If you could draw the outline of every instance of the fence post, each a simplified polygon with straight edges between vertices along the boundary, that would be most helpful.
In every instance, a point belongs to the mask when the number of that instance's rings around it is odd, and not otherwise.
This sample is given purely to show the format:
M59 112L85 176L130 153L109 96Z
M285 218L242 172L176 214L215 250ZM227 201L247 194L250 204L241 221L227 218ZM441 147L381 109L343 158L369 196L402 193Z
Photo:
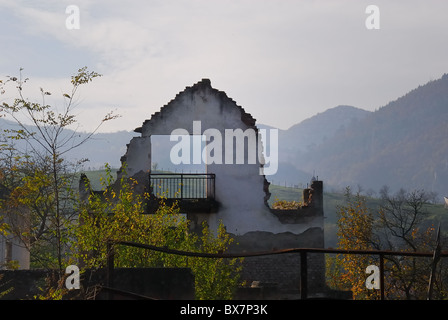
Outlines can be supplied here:
M384 254L380 253L379 255L380 261L380 299L383 300L384 300Z
M433 256L433 260L431 264L431 270L428 289L427 297L427 301L432 299L433 288L435 277L435 275L437 264L440 259L441 246L440 245L440 223L439 225L437 234L436 247L434 250Z
M301 299L303 300L307 299L307 288L308 290L307 283L307 252L303 249L300 253L300 260L301 258L300 265L300 291Z
M114 249L113 242L109 240L107 242L107 260L106 279L107 287L112 288L114 284L113 282L114 272Z

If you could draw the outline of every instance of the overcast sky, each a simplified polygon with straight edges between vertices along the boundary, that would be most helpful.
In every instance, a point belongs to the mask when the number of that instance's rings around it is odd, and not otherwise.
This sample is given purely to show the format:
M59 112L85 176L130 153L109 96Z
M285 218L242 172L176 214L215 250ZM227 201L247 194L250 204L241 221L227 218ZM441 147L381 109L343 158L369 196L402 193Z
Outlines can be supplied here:
M448 0L403 0L399 1L353 0L147 0L122 1L100 0L52 0L42 1L0 0L0 79L8 75L17 75L21 66L25 76L30 77L27 94L33 97L42 86L56 96L68 91L70 77L80 67L86 66L104 75L80 91L77 113L83 130L91 130L107 111L114 110L123 117L104 126L103 131L133 130L183 90L204 78L210 78L213 87L225 92L261 123L285 129L326 109L345 104L373 111L413 89L448 72ZM376 5L380 13L380 29L368 30L365 23L369 16L365 9L372 4ZM79 9L79 29L68 29L66 7L75 4Z

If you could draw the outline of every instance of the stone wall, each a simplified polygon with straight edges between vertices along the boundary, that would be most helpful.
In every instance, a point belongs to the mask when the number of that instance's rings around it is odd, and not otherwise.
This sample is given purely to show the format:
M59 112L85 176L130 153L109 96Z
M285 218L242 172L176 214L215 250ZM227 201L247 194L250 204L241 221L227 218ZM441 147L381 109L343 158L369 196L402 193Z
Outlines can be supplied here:
M261 286L275 288L275 297L280 299L290 296L297 298L300 293L300 253L287 253L281 254L253 257L245 257L243 265L242 278L249 286L256 282ZM231 249L232 252L253 252L274 251L293 248L323 248L323 229L319 228L312 228L301 234L285 233L276 234L267 232L261 232L257 231L248 233L242 236L235 236L235 244ZM324 255L320 254L308 254L308 291L310 295L319 294L325 290L325 264Z

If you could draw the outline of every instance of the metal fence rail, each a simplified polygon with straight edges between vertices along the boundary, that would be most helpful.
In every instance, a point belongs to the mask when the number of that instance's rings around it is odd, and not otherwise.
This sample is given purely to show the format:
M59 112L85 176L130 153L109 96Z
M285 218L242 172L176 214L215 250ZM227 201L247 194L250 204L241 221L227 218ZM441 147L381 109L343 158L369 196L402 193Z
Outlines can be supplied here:
M308 253L335 254L348 254L375 255L379 256L380 284L380 294L381 300L384 300L384 260L389 256L425 257L431 257L435 260L434 267L438 260L436 258L448 257L448 251L440 252L409 252L382 250L353 250L335 249L313 248L294 248L278 250L247 253L230 253L218 254L191 252L171 249L144 244L126 241L120 241L113 243L109 243L108 267L108 279L112 279L112 275L114 267L113 250L113 245L123 245L172 254L186 256L208 258L247 258L260 256L275 255L291 253L296 253L300 254L300 293L301 299L307 299L308 295Z
M199 173L194 174L194 173L187 174L181 173L158 173L156 174L149 174L150 187L154 196L159 197L163 196L168 199L215 199L215 174Z

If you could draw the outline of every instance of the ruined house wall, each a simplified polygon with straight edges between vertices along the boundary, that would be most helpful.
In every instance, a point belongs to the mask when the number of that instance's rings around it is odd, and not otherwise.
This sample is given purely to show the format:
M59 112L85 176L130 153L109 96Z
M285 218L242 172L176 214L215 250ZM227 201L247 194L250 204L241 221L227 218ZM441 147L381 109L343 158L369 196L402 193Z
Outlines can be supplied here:
M221 220L224 224L227 231L235 236L238 245L231 248L231 252L244 252L265 251L297 247L324 247L322 182L313 182L312 187L305 191L305 206L297 210L285 212L270 209L266 204L269 197L268 183L264 175L258 174L261 166L257 157L256 164L249 164L246 153L244 164L211 164L207 166L207 173L215 173L215 199L221 204L217 213L189 214L188 218L198 225L205 220L214 230ZM151 135L170 135L173 130L181 128L193 134L193 121L201 120L201 131L212 128L224 133L225 129L239 128L243 130L250 128L257 130L254 117L247 113L223 92L212 88L209 80L205 79L191 87L188 87L149 119L145 121L141 127L135 130L142 135L132 139L128 146L127 152L121 159L127 166L127 175L132 176L142 172L151 172ZM273 282L291 290L299 288L300 259L298 255L285 256L250 258L246 259L243 278L249 281ZM324 257L312 256L309 265L309 282L311 291L324 285ZM122 176L119 171L118 179Z
M169 135L173 130L181 128L193 134L193 122L201 120L201 131L212 128L221 131L223 138L225 129L232 129L239 128L243 130L250 128L258 131L254 119L224 93L212 88L209 80L205 79L191 87L188 87L148 120L146 120L141 128L136 129L142 136L133 138L128 146L126 155L122 158L122 162L126 162L128 175L132 176L140 171L149 172L151 167L151 135ZM265 186L267 182L264 176L258 173L261 165L257 159L255 164L249 164L246 152L244 164L211 164L207 166L207 173L216 173L215 198L220 204L219 214L196 214L194 218L199 223L203 220L207 220L211 227L216 227L220 220L224 221L228 232L239 235L255 230L277 233L282 232L289 232L300 233L311 227L318 227L322 225L319 218L314 221L310 220L306 225L291 225L281 223L265 204L268 196Z
M296 210L271 210L272 214L276 216L281 223L299 227L298 230L307 229L302 232L285 232L277 233L261 231L254 231L241 235L234 235L238 244L230 249L234 252L275 251L283 249L298 248L324 248L323 209L323 182L315 180L311 182L310 188L304 189L303 194L304 205ZM242 277L249 284L255 281L260 282L261 286L266 285L271 286L275 285L282 289L270 298L285 298L285 293L295 292L297 297L300 286L300 254L296 253L245 258ZM308 287L310 296L319 296L328 291L325 284L325 257L321 254L308 254ZM320 226L310 227L320 220Z

